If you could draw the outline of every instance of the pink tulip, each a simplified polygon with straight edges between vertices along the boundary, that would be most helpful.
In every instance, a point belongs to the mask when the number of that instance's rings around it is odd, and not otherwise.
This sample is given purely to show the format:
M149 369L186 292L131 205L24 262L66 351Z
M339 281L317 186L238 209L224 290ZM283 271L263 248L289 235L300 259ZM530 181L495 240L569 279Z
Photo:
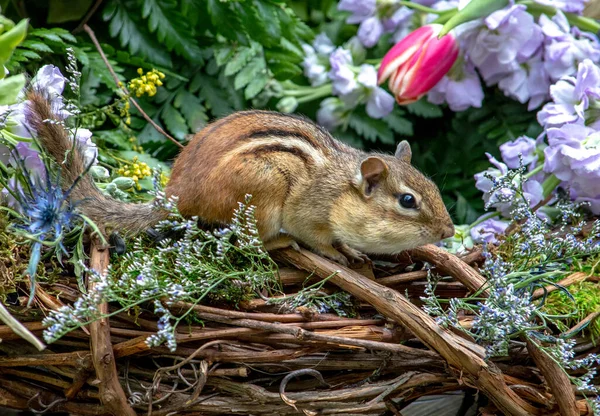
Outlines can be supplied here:
M383 59L378 72L378 85L389 79L389 88L395 96L398 104L403 105L409 104L418 100L437 84L450 69L456 60L459 52L459 46L453 33L447 34L440 39L436 38L443 26L438 24L430 24L421 27L412 32L390 49Z

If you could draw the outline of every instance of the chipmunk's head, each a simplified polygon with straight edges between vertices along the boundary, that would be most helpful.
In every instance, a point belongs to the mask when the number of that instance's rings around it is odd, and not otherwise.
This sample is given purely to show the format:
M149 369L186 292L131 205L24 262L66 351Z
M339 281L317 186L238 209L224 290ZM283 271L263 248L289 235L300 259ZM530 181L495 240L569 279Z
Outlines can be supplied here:
M343 194L341 198L348 200L336 205L332 218L334 233L338 239L354 248L367 253L392 254L425 244L436 242L454 235L454 224L442 200L438 187L429 179L411 165L411 151L409 143L403 140L398 146L395 155L370 155L359 162L350 192ZM340 206L348 208L345 213L339 210Z

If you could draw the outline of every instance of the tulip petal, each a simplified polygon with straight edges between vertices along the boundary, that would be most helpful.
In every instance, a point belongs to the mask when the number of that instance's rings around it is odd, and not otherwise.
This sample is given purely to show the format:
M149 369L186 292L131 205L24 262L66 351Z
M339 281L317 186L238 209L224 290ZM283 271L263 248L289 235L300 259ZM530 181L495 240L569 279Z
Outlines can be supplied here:
M383 59L378 72L378 83L381 84L394 72L416 52L427 39L435 35L435 28L430 25L426 25L412 32L391 48Z

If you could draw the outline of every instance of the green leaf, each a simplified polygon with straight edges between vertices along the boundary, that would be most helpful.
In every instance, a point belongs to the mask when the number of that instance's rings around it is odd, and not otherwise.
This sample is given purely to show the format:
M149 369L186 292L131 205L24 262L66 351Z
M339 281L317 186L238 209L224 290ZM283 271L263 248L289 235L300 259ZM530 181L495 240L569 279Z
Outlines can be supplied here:
M266 85L269 79L266 74L260 73L249 83L244 92L245 99L252 99L261 92Z
M0 71L0 79L4 77L4 72L2 67L10 58L13 52L17 47L25 38L27 34L28 23L28 19L23 19L11 29L5 32L0 35Z
M167 128L176 139L183 141L185 136L188 132L188 127L185 119L179 111L174 108L171 104L167 104L163 107L162 116L161 117Z
M231 46L227 45L220 45L214 47L214 57L216 62L218 66L221 66L225 64L233 54L234 50Z
M280 61L269 65L269 69L273 72L273 75L276 79L281 81L289 79L301 74L302 70L299 66L290 62Z
M20 75L11 76L0 80L0 105L11 105L17 102L17 98L20 91L24 88L26 80L24 74L18 74Z
M266 1L260 0L246 3L240 10L241 17L246 31L254 40L267 47L276 45L281 37L281 27L277 12L277 7Z
M222 117L235 111L225 90L219 85L217 80L214 78L198 72L190 84L190 91L193 92L199 91L199 95L203 98L208 106L216 117Z
M415 115L425 118L438 118L443 116L443 113L440 107L427 101L426 97L424 97L417 102L407 105L406 107L409 112Z
M235 74L241 70L258 52L260 47L253 44L252 47L243 47L238 48L236 52L226 65L224 72L226 76L230 76Z
M413 131L413 125L411 121L401 116L395 111L383 118L391 130L401 135L408 136L412 136L414 132Z
M82 18L86 13L92 4L92 0L79 0L75 1L69 0L49 0L49 10L47 19L47 23L54 24L72 21L76 21Z
M229 40L236 41L244 45L247 45L247 38L240 29L243 27L240 17L237 10L236 4L232 2L225 2L218 0L206 0L207 7L211 22L216 31L221 34Z
M52 53L54 52L53 49L48 46L44 43L39 41L31 40L26 40L19 46L25 48L26 48L37 51L37 52Z
M161 48L140 23L139 14L139 8L135 7L136 2L117 0L110 0L103 12L103 19L110 22L108 29L111 37L118 37L121 46L128 47L129 51L132 55L138 55L143 58L157 64L168 68L172 67L171 59L167 51ZM132 11L125 5L128 5L134 9Z
M265 71L265 63L263 57L255 57L252 61L241 70L236 76L234 80L234 88L237 90L245 87L262 72L263 74Z
M180 55L193 62L202 62L202 55L199 47L195 39L194 33L190 27L185 16L182 15L177 9L177 1L173 0L141 0L142 12L142 17L148 20L148 27L151 33L156 33L159 41L165 45L169 51L175 50Z
M392 132L384 121L370 118L364 111L358 109L351 113L347 124L360 135L364 137L368 140L374 142L378 140L386 144L395 144L394 136Z
M200 103L200 99L185 89L181 89L177 94L173 102L174 107L178 109L184 116L191 131L195 133L203 128L208 121L208 117L206 113L206 108Z
M115 129L111 130L104 130L94 131L94 136L96 140L100 140L109 143L118 149L123 150L127 150L131 149L131 145L125 132L121 129Z

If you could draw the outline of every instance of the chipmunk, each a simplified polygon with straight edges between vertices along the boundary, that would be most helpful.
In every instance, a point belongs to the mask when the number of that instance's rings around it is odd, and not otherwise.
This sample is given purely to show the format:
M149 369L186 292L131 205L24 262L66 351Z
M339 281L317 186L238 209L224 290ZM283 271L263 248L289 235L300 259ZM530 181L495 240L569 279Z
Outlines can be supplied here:
M234 113L208 125L196 134L175 160L170 180L165 190L167 196L177 196L179 213L187 217L198 216L203 222L220 224L230 222L234 210L247 194L251 194L259 235L268 250L303 244L319 254L345 265L351 261L364 261L366 254L393 254L454 235L454 226L435 184L411 165L411 149L407 141L401 141L394 155L363 152L334 139L327 131L303 117L267 111L251 110ZM134 234L148 229L169 214L149 204L122 203L105 195L95 186L90 175L84 175L71 193L71 199L79 202L79 209L105 231L111 229ZM27 117L29 124L37 133L40 144L62 167L63 187L69 187L86 169L82 149L75 145L60 124L44 122L55 117L45 92L33 90L28 93L30 105Z

